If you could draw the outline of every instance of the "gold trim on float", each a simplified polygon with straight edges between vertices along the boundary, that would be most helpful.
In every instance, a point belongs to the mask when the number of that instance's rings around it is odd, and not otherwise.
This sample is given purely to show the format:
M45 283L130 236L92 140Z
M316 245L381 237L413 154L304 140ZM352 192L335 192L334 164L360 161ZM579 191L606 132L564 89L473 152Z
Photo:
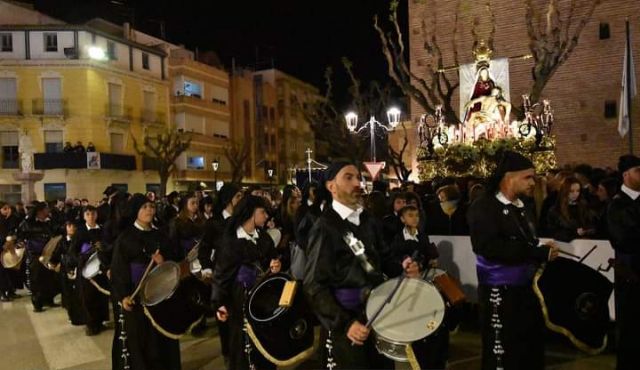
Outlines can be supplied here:
M274 364L278 366L292 366L297 364L307 359L317 350L318 346L318 341L315 340L315 332L314 334L314 338L312 346L296 355L295 356L285 360L281 360L277 359L270 354L263 346L255 334L250 323L246 319L244 320L247 333L254 344L260 353L269 361Z
M148 310L146 306L143 305L144 314L150 321L153 327L159 332L166 337L171 339L178 340L184 335L191 330L203 319L204 315L201 315L197 320L193 322L185 332L181 334L175 334L168 331L161 327L154 319L151 314Z
M109 296L111 295L110 291L105 289L98 284L93 278L89 279L89 280L94 287L101 293L105 295Z
M575 337L567 328L558 325L550 321L548 314L548 309L543 295L538 286L538 282L543 273L545 268L545 263L536 272L533 282L533 289L537 297L540 302L546 327L555 332L564 335L571 341L574 346L590 355L596 355L602 352L606 347L608 342L606 334L604 337L602 346L598 348L591 347Z
M412 344L410 343L405 346L405 350L407 355L407 358L412 370L419 370L421 369L418 361L412 348Z

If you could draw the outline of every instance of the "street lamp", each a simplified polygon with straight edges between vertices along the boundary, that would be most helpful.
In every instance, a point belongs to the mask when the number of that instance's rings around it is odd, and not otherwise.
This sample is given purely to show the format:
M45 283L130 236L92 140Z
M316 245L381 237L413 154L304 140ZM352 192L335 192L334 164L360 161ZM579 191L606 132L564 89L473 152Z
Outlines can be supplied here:
M273 182L274 170L273 168L269 168L268 167L267 172L269 179L270 186L272 189L273 191Z
M376 126L382 128L388 132L394 130L400 122L401 111L397 108L393 107L387 111L388 125L386 125L376 120L374 116L371 116L369 121L365 122L358 130L358 117L356 113L350 112L345 115L346 124L349 131L354 134L357 134L368 128L370 131L370 143L371 147L372 161L376 163L375 133Z
M88 48L88 54L91 59L98 60L107 60L105 50L99 47L95 46L92 46Z
M219 168L219 162L217 158L211 163L214 174L214 189L217 194L217 172Z

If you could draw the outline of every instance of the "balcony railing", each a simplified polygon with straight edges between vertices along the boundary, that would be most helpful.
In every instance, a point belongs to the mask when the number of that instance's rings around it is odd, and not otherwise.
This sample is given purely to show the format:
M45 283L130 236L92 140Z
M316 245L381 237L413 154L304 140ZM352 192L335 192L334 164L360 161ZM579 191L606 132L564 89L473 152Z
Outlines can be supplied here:
M125 122L129 122L131 119L131 112L132 110L130 106L108 103L105 108L106 116L109 119L121 121Z
M88 156L96 153L34 153L34 167L39 170L56 169L102 169L125 170L132 171L136 169L136 163L135 156L109 153L99 153L99 160L95 161L89 161Z
M16 99L0 99L0 115L11 116L19 115L21 112L20 105L20 101Z
M201 97L192 95L191 96L183 95L177 95L172 97L172 103L177 104L183 103L192 105L203 108L220 110L224 111L228 109L227 105L220 100L210 100L202 99Z
M141 122L145 123L158 124L163 124L164 122L164 116L162 112L146 109L142 109L141 114Z
M66 99L34 99L32 106L32 111L34 115L51 116L67 116Z

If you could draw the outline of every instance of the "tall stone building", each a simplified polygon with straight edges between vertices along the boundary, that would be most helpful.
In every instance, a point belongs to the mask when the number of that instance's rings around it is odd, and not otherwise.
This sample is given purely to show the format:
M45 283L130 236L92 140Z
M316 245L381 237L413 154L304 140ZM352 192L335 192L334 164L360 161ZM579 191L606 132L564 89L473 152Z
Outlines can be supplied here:
M636 0L609 0L600 5L584 28L579 43L566 63L559 68L543 92L543 97L551 100L555 116L553 131L557 138L557 157L560 164L587 163L597 166L615 166L618 156L628 152L629 144L628 137L621 138L617 131L625 39L625 20L628 16L631 24L634 57L636 62L640 61L640 2ZM471 63L475 60L472 55L473 41L471 31L474 18L479 18L478 33L487 41L491 25L490 16L485 6L486 2L462 1L458 10L457 1L439 0L416 1L408 0L408 29L403 31L409 38L411 71L419 74L428 59L424 46L422 27L424 21L428 29L434 30L443 53L445 67L454 64L452 43L456 12L459 18L457 40L460 64ZM524 0L492 1L491 5L495 16L495 31L493 58L513 57L529 54ZM529 92L533 81L531 75L532 59L513 58L509 60L510 100L515 105L521 105L521 95ZM634 127L634 146L636 153L640 152L640 104L637 96L632 107ZM411 106L411 121L416 122L423 113L422 108L412 99ZM557 5L562 17L566 17L571 0L558 0ZM545 20L547 1L534 1ZM574 15L575 26L586 11L580 7ZM398 145L403 140L397 132L391 139L392 145ZM457 70L446 72L453 81L458 81ZM459 91L455 92L452 106L457 108L459 104ZM415 142L406 157L415 158ZM636 75L640 77L640 70L636 64Z

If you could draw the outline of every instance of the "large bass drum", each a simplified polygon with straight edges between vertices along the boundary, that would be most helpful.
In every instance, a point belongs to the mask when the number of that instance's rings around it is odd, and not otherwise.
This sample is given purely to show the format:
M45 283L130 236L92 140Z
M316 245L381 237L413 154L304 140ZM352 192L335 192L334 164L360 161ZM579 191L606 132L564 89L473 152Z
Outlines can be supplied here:
M245 314L247 331L253 343L265 358L278 366L291 366L303 361L315 352L314 342L313 316L302 293L302 286L297 286L292 304L287 307L280 305L280 300L286 283L295 284L301 284L286 274L279 273L267 276L256 284L249 294L245 307Z
M376 347L379 352L390 359L401 362L408 362L409 358L406 348L413 342L424 338L434 333L442 323L445 315L445 304L438 290L430 283L419 279L405 278L390 302L386 304L382 311L372 324L376 337ZM387 281L372 290L367 302L366 309L367 317L371 318L385 302L398 282L396 278Z
M551 330L565 336L579 349L591 354L598 354L607 347L607 333L610 327L608 301L613 290L613 285L606 277L587 265L565 258L558 258L537 271L534 281L534 290L540 301L542 308L546 326Z
M203 297L198 288L199 282L192 275L181 280L181 265L172 261L166 261L151 270L146 278L140 291L142 304L146 315L151 321L154 327L162 334L171 339L178 339L196 325L204 316L207 297Z

